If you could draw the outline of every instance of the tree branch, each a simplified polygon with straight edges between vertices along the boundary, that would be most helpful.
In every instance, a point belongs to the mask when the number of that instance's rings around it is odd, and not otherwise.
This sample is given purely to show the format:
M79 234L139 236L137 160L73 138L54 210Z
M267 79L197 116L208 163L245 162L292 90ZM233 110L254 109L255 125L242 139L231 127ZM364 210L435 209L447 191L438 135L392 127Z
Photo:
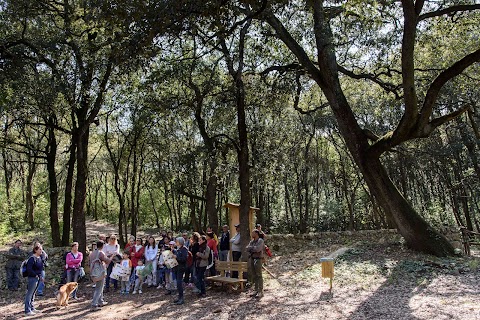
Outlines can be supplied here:
M421 21L429 18L436 17L444 15L447 15L452 16L460 12L472 11L480 9L480 4L475 4L471 5L458 5L439 10L426 13L419 16L418 21Z
M383 89L386 91L394 94L396 99L401 99L401 97L398 91L401 87L401 85L395 85L391 83L385 82L378 78L379 75L371 74L372 73L361 74L357 74L347 69L342 66L338 65L337 67L339 71L340 72L354 79L364 79L369 80L377 84Z
M325 108L329 106L329 103L325 103L317 107L312 110L304 110L299 107L300 96L301 94L302 88L300 80L300 73L297 73L296 78L297 89L296 92L293 106L295 110L304 115L315 113L317 111Z
M465 106L455 111L440 117L434 119L426 125L425 126L421 126L417 132L415 133L415 137L423 138L424 137L428 137L436 128L445 123L455 118L464 113L471 108L470 107L469 105L465 105Z
M480 48L456 62L451 66L440 73L432 83L427 91L421 111L419 119L419 123L420 127L426 125L429 120L436 100L440 91L445 84L447 82L460 74L468 67L475 63L480 61Z

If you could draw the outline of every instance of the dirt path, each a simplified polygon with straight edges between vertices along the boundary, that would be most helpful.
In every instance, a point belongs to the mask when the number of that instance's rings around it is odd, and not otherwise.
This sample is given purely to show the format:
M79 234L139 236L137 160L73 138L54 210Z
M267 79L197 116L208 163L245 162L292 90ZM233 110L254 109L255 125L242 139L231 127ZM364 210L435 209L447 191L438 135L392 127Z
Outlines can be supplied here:
M164 291L153 288L145 289L142 295L121 296L118 292L108 292L105 296L109 304L100 311L90 313L89 306L93 290L89 284L82 284L79 293L81 300L72 302L68 309L55 310L53 297L38 298L38 308L44 312L33 318L74 320L83 319L135 319L139 320L156 319L251 319L352 319L480 319L480 287L479 258L459 258L439 259L415 253L406 249L398 242L378 241L372 239L370 243L354 242L346 251L340 243L320 243L312 241L303 243L282 244L275 257L268 262L268 269L276 276L276 280L265 273L265 297L259 300L250 297L247 292L238 294L225 292L218 288L207 290L207 297L199 299L186 288L185 305L179 306L172 304L173 297L164 295ZM2 295L0 303L0 317L4 319L23 319L22 292L7 296ZM335 263L334 293L330 294L328 280L321 278L321 266L318 259L333 253L338 254Z

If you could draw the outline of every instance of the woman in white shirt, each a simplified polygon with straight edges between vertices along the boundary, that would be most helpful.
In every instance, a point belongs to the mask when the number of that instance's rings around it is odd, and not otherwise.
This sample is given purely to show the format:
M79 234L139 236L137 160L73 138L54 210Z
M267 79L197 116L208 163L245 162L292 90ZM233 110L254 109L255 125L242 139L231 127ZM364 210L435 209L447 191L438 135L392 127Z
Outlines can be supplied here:
M147 266L151 264L152 266L152 273L147 276L147 283L148 287L152 287L156 285L156 278L157 262L158 246L155 241L155 237L151 236L148 238L148 242L145 248L145 265Z
M120 247L117 241L117 239L115 235L110 235L108 242L103 248L103 251L108 259L112 260L112 258L113 258L120 254ZM113 279L110 279L110 275L112 271L113 267L115 263L114 261L111 261L107 268L107 275L105 283L105 291L108 292L109 290L110 280L111 280L114 286L114 290L118 290L118 284L117 280Z

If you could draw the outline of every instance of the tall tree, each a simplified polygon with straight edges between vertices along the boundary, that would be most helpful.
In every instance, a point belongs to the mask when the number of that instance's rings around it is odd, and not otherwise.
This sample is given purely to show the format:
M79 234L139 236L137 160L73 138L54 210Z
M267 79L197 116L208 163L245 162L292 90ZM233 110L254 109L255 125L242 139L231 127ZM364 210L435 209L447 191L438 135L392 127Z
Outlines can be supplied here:
M359 124L341 84L341 74L360 79L369 79L386 89L394 92L396 87L382 80L378 75L354 73L337 63L338 45L337 34L333 32L332 24L337 15L341 14L345 9L341 7L328 7L327 3L321 0L316 0L301 4L309 10L302 13L308 18L316 51L314 61L307 50L282 21L286 17L286 13L299 8L290 8L285 4L270 5L260 14L260 18L267 22L275 31L277 36L297 58L299 63L322 90L334 114L341 133L354 160L362 173L369 188L381 207L393 217L399 231L404 237L408 245L417 250L441 256L453 253L453 248L449 242L429 225L413 208L394 185L380 160L382 154L408 140L429 136L437 127L466 111L469 107L463 106L451 113L432 118L432 113L441 90L448 81L457 76L470 66L480 60L480 49L476 48L436 74L431 81L424 95L419 97L419 88L415 81L415 52L417 33L421 22L448 14L453 14L478 9L478 5L462 6L452 5L446 8L427 8L423 14L425 1L403 0L401 6L403 23L403 36L401 40L400 74L403 92L404 113L401 120L393 131L387 133L382 136L378 136L362 128ZM392 13L396 8L392 4Z

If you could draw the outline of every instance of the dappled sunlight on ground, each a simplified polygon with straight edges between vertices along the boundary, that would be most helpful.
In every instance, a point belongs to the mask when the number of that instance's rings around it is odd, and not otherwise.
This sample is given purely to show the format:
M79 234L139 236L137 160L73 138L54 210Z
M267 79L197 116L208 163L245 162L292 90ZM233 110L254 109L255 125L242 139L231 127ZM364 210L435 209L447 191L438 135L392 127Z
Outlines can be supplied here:
M207 292L207 297L200 299L187 288L184 306L178 306L171 303L175 296L166 296L164 291L146 287L142 295L121 296L118 292L105 293L105 299L110 303L100 311L90 313L89 306L93 291L90 284L80 284L80 301L72 301L67 309L55 310L52 292L47 290L50 296L39 298L37 306L43 313L33 318L70 320L87 319L143 320L158 319L192 320L271 319L279 320L346 319L480 319L479 258L455 258L441 259L416 253L406 249L398 241L350 243L347 251L338 243L320 243L309 241L290 241L282 245L267 262L266 266L273 276L264 271L265 295L260 301L250 297L251 290L241 293L228 293L221 287L210 288ZM0 312L4 319L21 319L23 315L23 293L17 292L7 296L1 291ZM343 253L335 261L335 275L332 292L329 291L329 280L321 278L321 258L338 251ZM99 228L103 223L96 223Z

